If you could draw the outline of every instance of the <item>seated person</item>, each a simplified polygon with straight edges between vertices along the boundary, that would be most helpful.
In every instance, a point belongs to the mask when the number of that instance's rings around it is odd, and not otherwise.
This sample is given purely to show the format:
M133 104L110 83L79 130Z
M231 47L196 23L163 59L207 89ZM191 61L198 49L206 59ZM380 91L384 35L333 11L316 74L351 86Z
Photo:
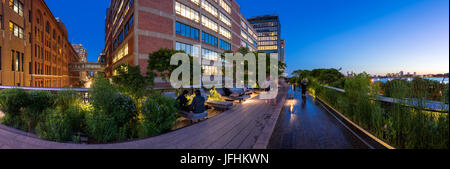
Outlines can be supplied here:
M191 112L189 113L201 114L199 113L204 113L206 110L205 103L206 101L204 97L202 97L200 90L196 90L195 93L196 96L195 97L193 100L191 107Z
M237 94L234 94L230 89L226 88L224 88L225 95L228 97L238 97L241 95Z
M189 112L190 110L188 104L189 100L188 102L187 96L189 93L186 89L177 99L177 100L179 103L180 107L182 111Z

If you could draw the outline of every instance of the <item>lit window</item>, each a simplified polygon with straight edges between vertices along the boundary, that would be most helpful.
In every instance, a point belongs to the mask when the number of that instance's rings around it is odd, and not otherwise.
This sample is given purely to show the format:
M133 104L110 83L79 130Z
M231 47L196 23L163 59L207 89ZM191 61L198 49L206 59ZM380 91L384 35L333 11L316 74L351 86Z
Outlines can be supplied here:
M219 33L225 37L229 39L231 39L231 32L221 26L220 25Z
M123 58L128 55L128 43L126 43L116 54L113 59L113 63L115 63L119 61Z
M216 32L218 31L218 25L217 23L202 15L202 25Z
M185 51L187 55L193 56L195 57L199 57L199 48L195 46L191 45L178 42L176 42L176 50L178 50Z
M211 4L207 1L206 0L202 0L202 5L201 5L203 9L212 14L213 16L218 17L218 9L216 8Z
M220 0L220 6L226 11L230 14L231 14L231 8L224 0Z
M197 5L201 4L200 3L200 0L189 0L192 2Z
M245 39L247 40L248 39L248 35L243 31L241 29L241 36Z
M18 0L9 0L9 7L15 12L21 16L23 17L23 10L24 6L23 3Z
M231 20L226 16L222 13L220 13L220 17L219 17L221 21L230 27L233 26L231 24Z
M200 21L199 14L198 12L186 6L185 5L178 2L176 2L175 9L177 14L194 21L197 22L199 22Z
M10 33L15 36L21 39L24 39L24 32L23 28L22 28L16 24L12 22L10 22L9 25L10 29Z

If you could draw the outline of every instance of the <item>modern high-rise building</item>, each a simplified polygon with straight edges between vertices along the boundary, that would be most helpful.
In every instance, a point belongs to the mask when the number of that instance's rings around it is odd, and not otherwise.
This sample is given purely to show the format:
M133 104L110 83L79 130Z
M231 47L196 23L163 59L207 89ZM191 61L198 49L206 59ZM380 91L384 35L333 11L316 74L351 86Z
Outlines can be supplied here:
M80 58L80 62L86 63L87 61L87 49L82 46L84 45L80 44L72 44L73 47L76 52Z
M108 8L107 13L105 29L105 49L106 74L110 77L114 75L113 70L115 66L125 63L132 65L139 65L143 74L147 71L148 60L149 54L162 48L182 50L191 55L201 57L208 60L214 60L227 50L236 51L241 47L247 47L253 51L257 51L257 37L254 30L245 18L240 12L240 7L235 0L111 0L110 8ZM154 84L158 86L166 86L169 84L162 81L158 81ZM204 66L205 71L214 72L214 67L210 66Z
M70 86L80 80L77 72L69 72L69 62L79 62L78 56L68 40L68 32L62 21L58 18L54 17L44 0L4 0L0 2L0 85L9 86L48 87L63 87Z
M284 45L284 41L282 41L281 36L281 27L280 20L278 15L265 15L263 16L258 16L249 18L248 20L257 33L258 42L258 50L261 51L268 53L278 53L279 60L283 62L285 62L284 57L284 49L282 48Z
M72 44L72 46L78 55L81 63L87 63L87 49L82 46L84 45L80 44ZM80 80L85 81L89 80L88 79L88 72L84 71L80 72Z

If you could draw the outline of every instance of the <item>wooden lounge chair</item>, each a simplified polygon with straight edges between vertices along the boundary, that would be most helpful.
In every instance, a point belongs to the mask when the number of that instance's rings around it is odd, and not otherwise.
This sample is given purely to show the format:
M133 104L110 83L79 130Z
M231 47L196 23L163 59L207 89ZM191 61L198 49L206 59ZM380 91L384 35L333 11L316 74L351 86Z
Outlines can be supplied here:
M225 99L227 101L239 101L241 104L241 102L246 100L250 98L250 96L242 94L243 93L240 93L236 96L227 96L225 93L224 89L217 89L217 90L224 100Z
M228 110L232 108L233 107L233 103L224 101L207 101L206 104L211 107L212 107L217 110Z
M203 120L209 119L209 114L206 110L204 113L194 114L184 111L180 112L185 115L186 118L190 120L191 123L197 122Z

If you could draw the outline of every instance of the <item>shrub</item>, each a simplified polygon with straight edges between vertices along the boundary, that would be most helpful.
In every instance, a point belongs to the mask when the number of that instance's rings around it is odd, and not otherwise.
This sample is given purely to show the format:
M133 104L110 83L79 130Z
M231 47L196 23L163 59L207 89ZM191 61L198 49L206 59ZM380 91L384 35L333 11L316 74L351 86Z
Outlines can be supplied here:
M142 104L142 113L139 120L138 133L140 138L157 135L167 131L171 130L176 121L177 117L177 105L176 100L163 96L158 95L154 95L146 99Z
M108 114L110 114L112 118L116 121L118 126L122 126L129 122L137 116L138 114L136 106L132 98L127 95L122 94L118 94L113 99L112 104L116 107Z
M5 124L12 126L16 128L22 123L21 117L21 110L27 106L29 101L28 100L28 94L22 89L5 89L1 91L0 92L0 108L4 113L5 114L4 121Z
M118 127L114 119L108 116L101 113L94 112L90 112L86 118L86 122L87 134L98 142L101 143L105 143L116 140L117 139L118 131Z
M72 131L70 119L66 114L60 113L60 111L56 109L47 109L45 118L37 125L36 130L37 133L40 138L43 139L60 142L67 141L71 141L72 139Z
M51 93L47 91L31 91L29 92L28 93L29 103L24 112L23 113L24 120L26 120L28 125L28 131L31 132L31 129L35 127L43 115L45 109L46 109L54 105L54 95Z
M89 89L89 93L91 97L90 102L93 106L98 112L111 112L114 110L115 106L112 102L112 98L113 100L119 92L117 88L111 84L109 80L105 78L101 75L98 75L94 80L92 87L92 88Z
M76 105L82 102L80 94L72 90L71 90L67 89L69 90L65 90L58 92L57 96L56 94L55 102L56 106L60 108L63 111L67 110L70 106Z
M90 110L89 109L85 109L77 105L70 105L64 112L64 113L69 119L70 124L71 128L74 133L81 132L83 131L85 124L86 113L87 114L88 114Z
M148 81L141 73L140 67L138 66L132 66L124 64L116 67L115 72L116 70L118 75L113 77L113 82L118 85L121 92L130 95L134 100L138 100L143 97L146 92L146 88L148 85Z
M210 91L210 95L208 96L208 100L215 101L225 101L216 89L216 87L213 87Z
M449 92L449 88L448 85L444 92L444 102L447 104L449 104L449 96L450 98Z

